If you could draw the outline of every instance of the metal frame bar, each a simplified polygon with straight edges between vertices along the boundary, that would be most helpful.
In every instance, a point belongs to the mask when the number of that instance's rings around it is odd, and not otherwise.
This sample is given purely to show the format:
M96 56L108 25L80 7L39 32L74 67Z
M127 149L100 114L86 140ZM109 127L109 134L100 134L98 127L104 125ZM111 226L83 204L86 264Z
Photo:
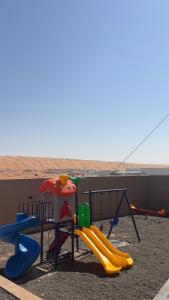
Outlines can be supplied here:
M139 243L141 241L138 230L136 224L133 213L132 212L130 206L129 199L128 197L127 190L124 190L121 197L120 201L115 213L114 218L115 219L117 219L119 216L119 212L123 201L125 198L129 211L130 215L132 219L133 224L137 237ZM110 237L110 235L112 231L113 227L113 222L111 222L111 226L107 236L108 240Z
M59 245L58 247L60 235L59 228L59 224L57 223L55 223L55 238L57 246L56 248L55 255L55 270L57 268L58 264L59 250Z
M96 190L91 190L84 192L79 193L82 194L88 195L89 199L90 211L90 224L94 223L93 222L93 209L92 196L95 194L100 193L104 193L109 192L107 193L116 192L122 192L122 195L118 206L115 212L114 219L117 219L119 215L120 209L124 199L126 200L126 201L130 216L131 216L133 224L137 237L137 238L139 242L141 241L140 237L136 224L134 217L134 216L130 207L130 203L126 188L121 188L117 189L118 188L114 189ZM113 228L113 224L111 221L111 226L108 234L107 237L109 239L111 233Z
M89 200L90 214L90 225L92 225L93 221L93 211L92 198L92 193L93 193L90 189L89 192Z
M41 247L40 258L40 263L44 263L45 262L44 257L44 225L47 224L53 224L54 226L55 235L56 243L57 247L56 248L54 262L55 268L57 268L58 264L61 260L61 258L59 262L59 257L63 256L62 262L66 261L70 259L74 260L74 222L73 220L61 222L62 223L55 223L53 217L53 204L50 202L37 201L33 201L33 202L22 203L18 205L18 211L21 212L26 212L30 215L32 216L36 216L40 221L40 243ZM69 234L71 238L71 249L70 253L70 257L64 260L64 255L60 255L60 249L59 245L60 239L60 229L64 228L65 224L69 224L68 229ZM76 203L76 210L77 208L77 194L75 199Z
M40 259L41 264L43 261L43 234L44 230L43 226L43 222L41 222L41 229L40 242L41 246Z

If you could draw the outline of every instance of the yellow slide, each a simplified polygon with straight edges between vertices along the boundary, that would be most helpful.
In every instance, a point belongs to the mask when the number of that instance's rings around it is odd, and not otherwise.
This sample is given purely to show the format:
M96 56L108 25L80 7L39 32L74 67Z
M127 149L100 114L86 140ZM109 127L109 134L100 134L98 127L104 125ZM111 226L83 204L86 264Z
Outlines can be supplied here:
M93 252L96 257L102 264L107 274L118 273L123 268L127 268L132 266L133 262L133 261L129 254L123 252L114 247L101 232L96 226L90 226L90 229L85 227L80 230L76 230L73 232L77 235L79 235L88 248Z
M107 274L119 273L121 269L121 267L116 265L113 265L109 260L95 245L85 233L80 230L75 229L74 232L76 235L80 236L83 241L86 245L93 253L98 260L103 266Z
M90 229L97 237L107 248L111 253L117 255L120 260L122 259L124 260L120 262L123 264L123 262L126 264L126 267L131 267L133 264L133 260L129 254L121 251L119 250L114 246L110 243L110 242L100 230L95 226L91 225L90 228Z

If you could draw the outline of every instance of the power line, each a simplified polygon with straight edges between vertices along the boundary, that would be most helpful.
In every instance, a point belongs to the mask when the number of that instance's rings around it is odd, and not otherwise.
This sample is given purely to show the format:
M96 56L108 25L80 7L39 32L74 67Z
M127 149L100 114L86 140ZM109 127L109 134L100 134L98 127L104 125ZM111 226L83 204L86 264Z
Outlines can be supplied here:
M125 163L128 159L130 157L134 154L132 153L135 153L138 148L151 136L158 127L160 127L161 124L168 118L169 114L169 113L163 117L161 121L160 119L160 122L149 132L143 140L141 140L141 142L128 154L125 158L117 167L118 170L120 166L121 168L121 165Z

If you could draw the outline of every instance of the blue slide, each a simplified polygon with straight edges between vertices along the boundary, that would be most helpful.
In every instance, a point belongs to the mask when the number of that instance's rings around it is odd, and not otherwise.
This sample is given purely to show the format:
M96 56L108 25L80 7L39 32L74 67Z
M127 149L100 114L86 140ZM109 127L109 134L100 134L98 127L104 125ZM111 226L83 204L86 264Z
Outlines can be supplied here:
M39 219L35 217L29 217L24 213L19 213L16 217L17 222L13 224L3 225L5 226L0 227L0 240L15 245L15 254L9 258L6 264L5 269L5 276L9 278L17 278L32 265L37 258L40 253L41 249L39 243L28 236L20 233L24 230L31 227L35 227L40 225Z

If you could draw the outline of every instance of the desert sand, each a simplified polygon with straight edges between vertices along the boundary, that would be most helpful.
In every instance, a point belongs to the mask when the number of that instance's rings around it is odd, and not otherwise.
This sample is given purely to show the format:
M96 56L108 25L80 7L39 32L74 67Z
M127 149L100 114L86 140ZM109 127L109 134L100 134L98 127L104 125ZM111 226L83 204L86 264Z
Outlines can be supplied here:
M120 162L99 161L91 160L70 159L60 158L35 157L15 156L0 156L0 179L34 178L41 177L52 177L58 174L63 173L68 173L74 175L83 175L86 170L104 171L109 170L115 171L119 166ZM139 164L125 163L119 167L120 169L131 168L155 167L169 167L168 165L161 165Z

